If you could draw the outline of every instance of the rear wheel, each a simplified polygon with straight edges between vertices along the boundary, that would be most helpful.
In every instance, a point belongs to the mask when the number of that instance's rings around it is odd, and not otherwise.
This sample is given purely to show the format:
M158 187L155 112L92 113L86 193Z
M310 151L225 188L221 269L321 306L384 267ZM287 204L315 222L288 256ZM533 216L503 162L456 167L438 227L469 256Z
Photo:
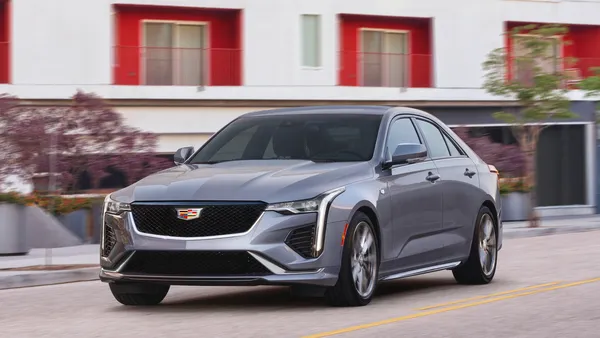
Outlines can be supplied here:
M160 304L166 296L170 288L170 285L154 284L133 284L109 283L110 289L115 299L123 305L134 306L147 306Z
M480 210L477 218L469 257L465 263L453 270L453 274L457 282L463 284L486 284L492 281L496 271L498 249L497 248L497 230L492 213L489 208L483 206Z
M353 218L347 231L346 240L344 244L341 269L337 283L326 291L326 299L331 306L363 306L369 304L373 296L377 285L379 265L379 260L378 245L373 226L369 217L362 213L357 213Z

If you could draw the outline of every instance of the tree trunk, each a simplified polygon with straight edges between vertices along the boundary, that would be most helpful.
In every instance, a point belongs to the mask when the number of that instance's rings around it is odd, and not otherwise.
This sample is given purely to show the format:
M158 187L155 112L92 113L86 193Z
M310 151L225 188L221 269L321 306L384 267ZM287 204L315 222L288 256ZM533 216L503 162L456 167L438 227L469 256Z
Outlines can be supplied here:
M525 134L523 138L526 144L526 176L527 177L526 184L529 189L530 202L528 219L530 228L535 228L539 227L540 223L539 215L536 209L537 205L537 188L536 184L537 172L537 144L541 130L540 126L528 126L524 134Z
M536 179L537 175L536 160L536 154L537 154L535 146L531 152L531 159L529 175L529 184L530 190L529 194L530 198L530 212L528 217L529 223L529 227L534 228L539 227L540 223L539 215L536 209L537 205L537 190Z
M537 202L536 175L536 163L537 145L538 137L541 131L540 126L531 125L527 126L520 126L516 128L517 133L521 149L525 155L525 184L529 191L530 201L529 206L528 219L529 223L528 226L534 228L539 226L539 216L536 210Z

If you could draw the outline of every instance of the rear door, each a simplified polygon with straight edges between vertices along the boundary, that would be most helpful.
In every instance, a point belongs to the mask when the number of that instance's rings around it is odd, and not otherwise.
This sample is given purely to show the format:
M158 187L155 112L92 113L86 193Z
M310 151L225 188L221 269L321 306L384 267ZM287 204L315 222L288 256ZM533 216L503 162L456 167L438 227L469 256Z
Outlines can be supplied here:
M480 195L479 188L479 179L475 163L471 160L453 139L439 126L433 121L423 118L417 118L416 122L425 138L435 164L440 174L439 185L442 189L443 197L443 237L445 244L445 254L449 259L468 251L472 234L472 229L479 207L477 199Z

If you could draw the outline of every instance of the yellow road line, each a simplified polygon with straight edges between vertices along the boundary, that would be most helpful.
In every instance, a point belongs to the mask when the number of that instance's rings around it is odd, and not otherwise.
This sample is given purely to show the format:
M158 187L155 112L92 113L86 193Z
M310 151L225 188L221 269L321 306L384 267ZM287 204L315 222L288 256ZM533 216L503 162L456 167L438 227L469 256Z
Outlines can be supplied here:
M400 317L359 325L337 330L305 336L302 338L318 338L331 336L370 328L379 326L408 320L432 315L452 311L486 304L494 302L516 298L545 292L587 284L596 282L600 282L600 278L596 278L565 284L557 285L522 293L511 294L493 298L484 299L479 301L468 303L427 311L417 313Z
M555 282L535 285L518 289L511 290L479 296L458 300L425 307L418 308L417 310L422 311L428 310L436 308L445 307L456 304L470 302L476 300L495 297L510 294L512 294L533 289L537 289L558 284L562 282L559 281Z

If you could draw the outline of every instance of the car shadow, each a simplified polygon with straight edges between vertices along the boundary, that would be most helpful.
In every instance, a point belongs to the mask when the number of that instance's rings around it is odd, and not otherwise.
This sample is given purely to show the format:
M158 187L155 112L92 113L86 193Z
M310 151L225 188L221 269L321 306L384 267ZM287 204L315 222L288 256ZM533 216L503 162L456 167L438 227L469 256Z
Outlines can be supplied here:
M249 287L247 288L237 288L230 292L223 291L217 294L195 296L184 298L180 292L175 296L166 298L160 306L135 307L116 306L110 310L119 311L127 311L160 312L165 311L172 312L208 311L213 313L217 311L228 311L234 309L239 309L263 311L294 309L326 309L327 305L322 297L299 297L291 295L289 287ZM438 292L442 290L446 291L461 287L451 278L414 277L395 281L381 283L373 300L372 305L380 301L388 301L395 298ZM189 287L191 291L193 287Z

